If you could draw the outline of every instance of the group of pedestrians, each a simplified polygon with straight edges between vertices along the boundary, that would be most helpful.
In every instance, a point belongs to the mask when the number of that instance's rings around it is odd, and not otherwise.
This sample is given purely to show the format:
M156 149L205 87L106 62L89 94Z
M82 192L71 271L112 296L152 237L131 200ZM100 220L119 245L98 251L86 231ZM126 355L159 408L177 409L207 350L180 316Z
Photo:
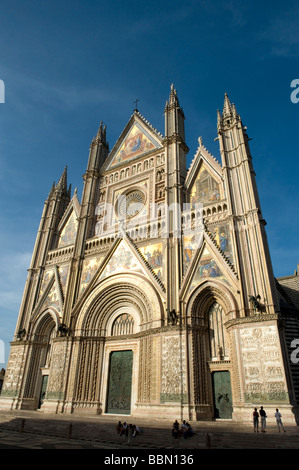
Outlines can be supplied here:
M173 422L172 432L172 436L176 439L180 439L182 436L185 440L186 439L194 434L192 428L190 424L184 420L183 421L181 425L181 427L177 420L175 420L174 424Z
M257 408L254 408L253 414L253 418L254 432L259 432L259 418L261 418L261 432L266 432L266 421L267 417L266 412L263 407L262 405L258 413ZM285 432L284 426L283 426L281 413L280 413L278 408L277 407L275 414L276 423L278 428L279 433L281 429Z
M129 424L129 426L126 422L122 423L119 421L116 427L117 434L121 436L122 438L126 438L127 440L127 445L131 445L132 439L136 437L137 435L141 434L142 431L137 425Z

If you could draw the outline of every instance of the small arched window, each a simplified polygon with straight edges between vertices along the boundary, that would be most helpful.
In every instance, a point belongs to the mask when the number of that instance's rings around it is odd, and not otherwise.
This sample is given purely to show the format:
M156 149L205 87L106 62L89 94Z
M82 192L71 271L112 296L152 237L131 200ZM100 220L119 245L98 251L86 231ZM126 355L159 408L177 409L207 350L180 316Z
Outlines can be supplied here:
M112 328L112 335L114 336L125 335L129 335L134 333L134 318L129 314L125 313L120 315L119 315L114 322Z

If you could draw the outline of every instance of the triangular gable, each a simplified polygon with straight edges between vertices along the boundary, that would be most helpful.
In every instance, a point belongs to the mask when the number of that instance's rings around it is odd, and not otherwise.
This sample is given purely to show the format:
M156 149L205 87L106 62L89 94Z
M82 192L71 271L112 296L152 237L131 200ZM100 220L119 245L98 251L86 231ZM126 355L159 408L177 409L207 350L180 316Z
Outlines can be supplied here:
M155 243L149 244L138 249L141 254L151 269L161 282L164 278L163 265L163 255L162 242Z
M234 262L233 249L232 244L230 227L229 222L222 221L207 227L207 231L211 237L217 245L219 249L222 253L229 261L233 266Z
M42 297L46 290L48 286L54 275L54 267L45 271L42 281L39 294L39 299Z
M78 224L78 220L74 211L71 211L71 212L61 230L59 235L58 248L74 244L76 239Z
M67 288L69 271L69 266L60 266L58 269L59 278L59 282L61 287L64 298L65 298Z
M210 235L205 231L203 234L203 242L195 251L184 277L181 288L181 295L184 296L188 295L202 282L208 279L216 279L230 285L236 289L238 286L238 279L233 267L230 263L228 259L225 258Z
M197 233L187 234L183 235L183 262L184 272L185 274L195 254L202 244L203 237L202 230Z
M63 295L64 298L65 296L67 287L69 270L69 266L66 265L64 266L57 267L55 266L46 270L43 276L42 282L39 293L39 299L41 298L47 289L47 288L49 284L52 280L52 277L54 280L56 275L57 279L60 289Z
M68 206L60 222L58 227L59 237L58 248L63 247L69 245L74 244L76 238L78 225L78 219L80 211L80 204L77 195L76 191Z
M195 204L201 203L206 204L206 203L210 204L214 202L218 201L224 198L222 182L220 181L212 170L210 166L206 164L206 163L203 159L200 163L196 176L193 183L190 187L190 200L191 208L195 208Z
M103 261L105 256L101 254L101 255L90 258L85 259L83 263L82 275L81 276L80 289L79 294L81 295L85 290L86 289L101 265Z
M34 310L32 317L37 316L38 313L48 308L54 308L61 313L63 309L64 298L63 293L62 281L60 275L59 269L56 265L45 272L40 291L40 297L38 302ZM62 268L64 272L64 274L68 272L68 270Z
M199 146L194 158L188 171L185 184L190 194L190 201L193 205L198 202L205 203L211 203L224 198L224 193L221 164L213 157L203 145L201 139L199 139Z
M209 278L220 280L226 283L228 282L224 274L217 261L209 249L208 249L206 243L203 248L200 256L198 260L197 265L193 273L192 279L188 287L188 294L190 294L193 290L196 287L203 281Z
M99 279L100 280L117 273L124 272L133 272L138 273L145 274L145 270L142 266L140 262L129 246L129 244L123 239L117 248L106 265L102 273L100 274Z
M217 179L221 180L222 176L222 168L220 164L217 160L207 149L203 144L202 139L203 138L199 138L199 145L195 155L188 170L186 178L186 186L189 188L191 184L193 184L195 176L202 161L204 161L206 164L214 174Z
M47 308L54 307L59 313L62 309L62 305L59 286L58 286L56 282L54 282L51 288L42 305L42 310L46 309Z
M96 259L87 260L85 273L88 278L85 283L81 280L81 284L80 297L72 313L73 316L80 309L84 302L96 285L97 285L107 278L116 274L123 273L136 273L145 276L155 283L156 287L160 290L161 294L165 292L165 288L162 282L151 265L146 261L141 253L127 235L125 238L116 239L113 245L103 260L102 256Z
M139 113L135 113L131 118L115 145L107 159L105 165L105 170L111 169L119 165L125 164L133 160L154 150L162 147L162 137Z

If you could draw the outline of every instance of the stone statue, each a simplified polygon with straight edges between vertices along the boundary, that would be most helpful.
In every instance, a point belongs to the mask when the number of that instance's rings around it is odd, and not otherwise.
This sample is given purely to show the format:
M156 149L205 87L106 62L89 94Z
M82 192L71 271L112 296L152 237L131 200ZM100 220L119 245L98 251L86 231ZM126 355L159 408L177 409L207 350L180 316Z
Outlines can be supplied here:
M23 327L23 329L20 329L17 334L17 339L18 341L22 341L23 340L26 333L26 331Z
M177 315L175 309L174 309L169 312L168 318L173 326L174 325L177 323Z
M262 306L260 302L259 302L261 298L260 295L255 296L251 295L249 296L249 300L253 308L255 314L257 312L261 313L262 309Z
M61 323L58 327L58 331L59 335L63 337L67 335L68 331L68 329L64 323Z

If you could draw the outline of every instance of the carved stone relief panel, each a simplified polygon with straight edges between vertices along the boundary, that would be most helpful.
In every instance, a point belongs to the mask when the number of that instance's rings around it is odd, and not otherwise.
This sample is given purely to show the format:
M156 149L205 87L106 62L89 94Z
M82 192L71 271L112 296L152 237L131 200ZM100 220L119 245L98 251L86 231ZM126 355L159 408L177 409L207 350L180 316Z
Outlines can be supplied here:
M64 397L64 392L67 375L67 369L69 361L70 343L67 339L63 341L53 341L53 351L50 370L47 394L46 398L51 399L60 399Z
M140 346L139 366L138 389L138 401L145 403L156 403L160 401L160 385L159 378L161 374L161 353L160 355L161 347L161 336L153 337L145 337L141 339Z
M18 395L18 393L22 378L22 374L24 369L23 364L25 355L23 351L29 347L25 345L18 346L12 345L6 372L4 384L1 392L1 396L14 397Z
M185 342L185 338L178 336L166 336L162 338L162 356L161 391L161 402L179 402L182 400L186 403L187 397L187 388L186 365Z
M258 325L251 327L239 329L239 357L242 357L242 376L244 387L244 396L245 402L259 403L286 402L288 397L278 334L277 326L273 324L271 325Z
M153 344L151 356L151 375L150 390L150 394L151 402L155 402L159 401L160 395L160 387L159 378L161 374L161 336L156 336L151 339Z

